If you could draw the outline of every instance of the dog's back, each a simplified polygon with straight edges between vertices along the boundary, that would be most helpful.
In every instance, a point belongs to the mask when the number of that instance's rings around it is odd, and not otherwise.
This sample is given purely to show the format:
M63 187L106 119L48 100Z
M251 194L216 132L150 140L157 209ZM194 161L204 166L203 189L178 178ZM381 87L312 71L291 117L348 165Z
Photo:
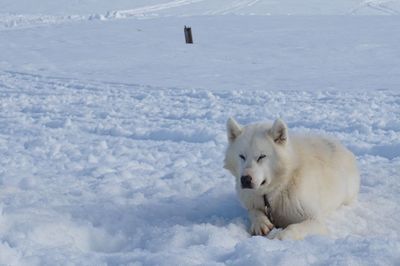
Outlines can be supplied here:
M293 149L297 155L302 175L301 177L304 184L301 189L304 189L308 193L308 187L312 187L317 186L318 191L319 202L321 202L321 209L324 213L335 209L342 204L348 204L357 198L360 180L355 157L352 153L339 142L335 140L324 137L316 136L292 136L291 141Z

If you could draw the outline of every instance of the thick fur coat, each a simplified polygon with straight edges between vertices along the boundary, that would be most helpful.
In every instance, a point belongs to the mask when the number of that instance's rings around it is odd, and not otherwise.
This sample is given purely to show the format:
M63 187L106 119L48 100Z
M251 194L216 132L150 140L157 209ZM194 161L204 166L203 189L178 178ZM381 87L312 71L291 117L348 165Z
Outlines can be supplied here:
M267 235L274 226L284 228L275 237L279 239L302 239L308 235L317 234L326 234L327 230L324 221L328 214L343 204L348 204L356 200L359 191L360 179L355 157L352 153L336 140L324 137L289 134L287 126L282 120L278 119L272 124L264 123L253 124L242 127L231 117L227 122L228 146L225 159L225 168L229 170L236 179L236 189L241 202L248 211L251 224L250 233L257 235ZM270 203L273 222L268 219L264 198L264 194Z

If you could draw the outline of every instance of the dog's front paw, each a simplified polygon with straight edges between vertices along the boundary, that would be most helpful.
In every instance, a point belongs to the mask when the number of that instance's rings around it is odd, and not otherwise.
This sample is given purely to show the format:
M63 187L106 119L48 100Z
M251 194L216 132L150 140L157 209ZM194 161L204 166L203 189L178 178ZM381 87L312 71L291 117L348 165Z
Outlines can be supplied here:
M266 216L267 215L261 214L257 214L252 220L250 231L252 235L266 235L272 230L274 226L273 225Z

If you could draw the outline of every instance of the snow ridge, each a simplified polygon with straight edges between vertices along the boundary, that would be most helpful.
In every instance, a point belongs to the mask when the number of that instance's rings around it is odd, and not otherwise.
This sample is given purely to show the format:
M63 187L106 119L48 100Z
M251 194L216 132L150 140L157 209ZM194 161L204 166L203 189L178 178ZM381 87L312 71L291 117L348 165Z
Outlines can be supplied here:
M100 12L89 14L74 14L60 15L41 13L33 14L29 14L29 9L23 12L17 14L8 12L6 7L0 15L0 30L6 30L56 24L95 20L108 20L134 18L152 18L173 16L226 15L230 14L243 15L309 15L322 14L337 15L350 14L354 15L359 14L369 14L399 15L400 1L396 0L364 0L360 2L358 0L346 1L327 7L327 11L321 12L325 9L321 7L321 3L315 3L311 1L298 8L293 8L293 4L292 0L281 1L274 4L257 0L242 0L228 1L226 0L217 2L209 0L174 0L171 1L125 9L115 10L104 10L104 12ZM64 5L71 5L68 0Z
M156 14L156 12L163 11L167 9L175 8L193 4L205 1L203 0L176 0L170 2L159 4L146 6L138 8L128 10L124 10L108 12L107 13L104 17L108 19L113 18L126 18L138 16L143 16L146 14L151 13Z
M362 2L356 7L354 8L350 11L350 14L355 14L363 9L367 8L371 9L376 10L383 13L383 14L392 15L400 15L400 13L397 9L393 8L391 8L389 4L394 2L396 1L390 0L366 0Z

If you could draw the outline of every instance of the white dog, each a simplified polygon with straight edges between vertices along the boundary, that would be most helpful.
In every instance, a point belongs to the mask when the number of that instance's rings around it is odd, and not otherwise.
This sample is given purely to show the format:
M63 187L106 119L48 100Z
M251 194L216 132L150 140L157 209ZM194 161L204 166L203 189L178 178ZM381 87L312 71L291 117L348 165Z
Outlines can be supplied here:
M360 179L354 155L337 141L322 137L289 135L286 124L278 118L272 125L263 123L253 124L242 127L231 117L227 123L227 131L229 144L226 152L225 166L236 178L236 189L242 203L248 210L251 223L251 233L257 235L266 235L274 226L285 229L278 232L275 237L279 239L302 239L308 235L317 234L326 234L327 230L323 221L327 214L343 204L348 204L357 199L360 183Z

